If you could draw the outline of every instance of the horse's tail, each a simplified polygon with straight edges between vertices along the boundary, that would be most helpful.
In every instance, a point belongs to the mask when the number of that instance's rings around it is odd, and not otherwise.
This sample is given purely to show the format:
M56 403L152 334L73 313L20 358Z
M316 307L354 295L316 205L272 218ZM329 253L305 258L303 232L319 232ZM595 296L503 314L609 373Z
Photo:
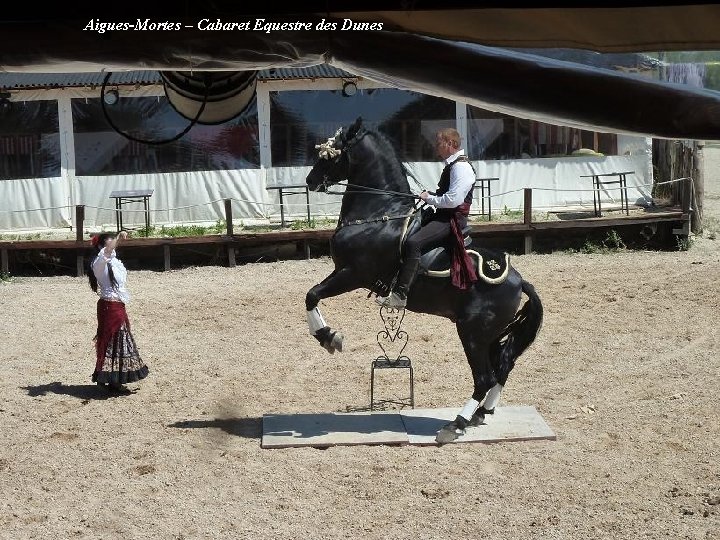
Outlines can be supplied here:
M527 295L528 299L514 319L505 330L491 345L491 354L498 382L504 386L508 376L515 364L516 359L533 343L542 325L543 319L543 307L541 301L534 288L531 284L524 280L521 284L522 291Z

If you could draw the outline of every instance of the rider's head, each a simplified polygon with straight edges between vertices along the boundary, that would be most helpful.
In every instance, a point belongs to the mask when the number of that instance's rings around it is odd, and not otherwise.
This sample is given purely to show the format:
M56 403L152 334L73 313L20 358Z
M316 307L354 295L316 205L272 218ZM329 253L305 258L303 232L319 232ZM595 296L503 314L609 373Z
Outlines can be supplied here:
M445 128L437 132L436 135L435 147L438 154L442 159L445 159L456 153L460 149L461 143L461 138L459 132L453 128Z

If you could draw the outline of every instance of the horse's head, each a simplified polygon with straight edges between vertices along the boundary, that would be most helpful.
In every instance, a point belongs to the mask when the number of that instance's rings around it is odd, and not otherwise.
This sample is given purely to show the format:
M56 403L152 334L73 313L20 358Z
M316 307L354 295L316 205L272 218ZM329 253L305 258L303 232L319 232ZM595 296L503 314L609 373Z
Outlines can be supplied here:
M341 128L325 142L314 146L318 150L319 156L317 161L307 176L306 182L310 190L317 191L325 191L329 186L347 179L349 170L349 160L347 150L357 137L362 126L362 119L358 118L346 131Z

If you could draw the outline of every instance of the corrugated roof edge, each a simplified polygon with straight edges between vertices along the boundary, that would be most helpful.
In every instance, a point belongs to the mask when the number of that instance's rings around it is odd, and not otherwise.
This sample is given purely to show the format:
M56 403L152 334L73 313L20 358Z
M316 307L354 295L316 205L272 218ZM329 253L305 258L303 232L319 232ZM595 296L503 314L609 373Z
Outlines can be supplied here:
M0 73L0 88L7 90L38 89L76 87L100 87L106 75L106 73L12 73ZM258 74L258 80L284 80L330 78L349 78L355 76L337 68L325 64L306 68L280 68L261 70ZM128 72L114 72L109 82L114 85L150 85L161 84L161 79L158 71L128 71Z

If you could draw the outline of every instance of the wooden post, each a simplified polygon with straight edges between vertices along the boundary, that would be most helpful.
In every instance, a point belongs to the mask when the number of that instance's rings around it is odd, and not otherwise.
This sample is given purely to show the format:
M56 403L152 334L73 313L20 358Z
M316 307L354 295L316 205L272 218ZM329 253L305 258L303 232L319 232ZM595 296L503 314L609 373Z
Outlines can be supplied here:
M691 210L693 190L693 186L691 178L688 178L683 181L683 185L682 206L682 212L688 215Z
M225 210L226 228L226 233L228 237L233 237L233 221L231 199L224 199ZM228 261L228 266L232 268L236 267L235 253L235 249L232 244L233 243L228 243L227 247Z
M225 210L226 228L226 232L227 236L233 236L233 221L231 199L224 199Z
M703 219L704 187L704 172L705 168L704 163L704 141L695 141L695 159L692 177L694 181L694 191L690 192L693 211L691 218L691 231L697 234L702 232L703 228Z
M307 260L311 259L310 254L310 249L309 240L305 239L306 240L300 240L296 242L295 243L296 248L296 252L299 253L304 251Z
M76 240L79 244L83 242L83 235L84 225L85 209L85 205L76 205L75 218L76 236ZM84 273L84 258L83 254L84 248L80 246L78 249L79 251L76 255L76 273L77 277L83 277Z
M76 205L75 218L76 236L76 240L80 242L83 241L84 218L85 216L85 205Z
M9 262L8 251L5 247L0 250L0 272L5 275L9 275Z
M171 268L170 253L170 248L169 244L165 244L163 247L164 259L164 270L168 272Z
M693 214L691 214L691 208L695 210L695 205L692 204L694 194L692 179L687 177L682 183L679 188L682 213L688 217L683 223L681 228L672 229L672 234L686 237L690 234L691 228L691 223L693 219Z
M524 224L530 228L532 221L532 188L524 188ZM532 251L532 234L530 230L525 233L524 242L524 253L529 255Z

